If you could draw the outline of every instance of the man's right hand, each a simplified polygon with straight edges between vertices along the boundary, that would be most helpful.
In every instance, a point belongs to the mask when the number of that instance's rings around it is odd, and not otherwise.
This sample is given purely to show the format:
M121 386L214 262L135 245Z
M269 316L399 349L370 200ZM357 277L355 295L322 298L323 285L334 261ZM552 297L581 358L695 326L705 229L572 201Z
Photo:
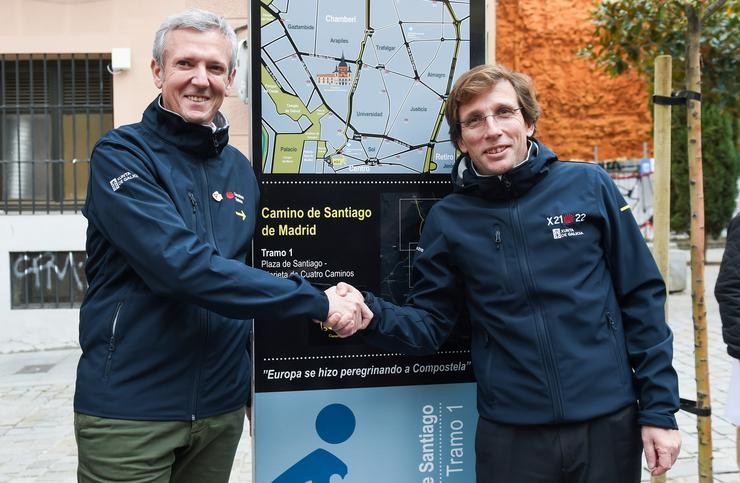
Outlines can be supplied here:
M369 323L373 316L372 312L367 306L361 293L353 287L344 283L338 284L340 285L329 288L325 292L329 300L329 309L326 321L323 322L326 327L332 330L341 337L347 337L352 335L358 330L364 329Z

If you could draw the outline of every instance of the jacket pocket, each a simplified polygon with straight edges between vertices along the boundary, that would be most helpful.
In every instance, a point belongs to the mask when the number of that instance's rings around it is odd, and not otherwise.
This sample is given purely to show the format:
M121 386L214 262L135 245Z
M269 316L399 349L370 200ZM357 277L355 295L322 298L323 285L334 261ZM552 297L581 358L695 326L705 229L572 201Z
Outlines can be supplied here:
M192 215L191 219L192 227L193 232L198 233L198 224L197 209L198 205L197 200L193 192L188 191L188 196L192 209Z
M106 359L104 375L104 380L108 379L110 374L112 363L113 355L115 351L116 347L116 334L117 326L119 319L120 313L123 306L123 302L119 302L116 306L113 319L111 325L111 329L110 336L108 344L108 349Z
M625 377L628 371L627 365L625 360L626 354L622 344L619 343L619 337L623 337L618 328L610 312L607 311L605 315L607 327L609 331L613 353L617 363L617 368L619 375L620 381L623 385L627 382Z
M481 324L474 324L473 335L471 342L471 354L473 361L473 368L478 390L483 395L482 399L488 407L491 411L497 404L498 399L494 387L494 379L496 372L494 357L495 351L491 337L484 326Z
M501 284L506 293L511 293L509 269L508 271L506 252L507 248L503 238L503 230L499 225L495 225L493 229L493 233L495 248L495 254L494 256L497 261L495 266L499 273L498 274L501 280Z

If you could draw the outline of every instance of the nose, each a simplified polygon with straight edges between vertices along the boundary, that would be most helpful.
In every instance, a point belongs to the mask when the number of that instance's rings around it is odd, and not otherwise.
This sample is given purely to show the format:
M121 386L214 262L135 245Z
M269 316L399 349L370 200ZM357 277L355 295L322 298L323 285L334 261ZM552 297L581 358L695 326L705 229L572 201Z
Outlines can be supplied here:
M500 127L500 124L493 115L485 117L485 121L484 132L486 136L496 136L501 135L502 131Z
M207 87L209 82L208 81L208 75L206 67L203 65L198 65L193 71L193 75L191 81L192 85Z

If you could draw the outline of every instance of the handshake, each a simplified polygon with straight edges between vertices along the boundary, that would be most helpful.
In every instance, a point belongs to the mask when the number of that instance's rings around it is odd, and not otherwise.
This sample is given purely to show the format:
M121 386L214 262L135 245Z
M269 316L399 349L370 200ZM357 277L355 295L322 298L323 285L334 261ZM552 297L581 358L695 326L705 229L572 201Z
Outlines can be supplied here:
M326 321L315 321L323 324L323 326L332 330L340 337L344 338L353 335L359 330L364 330L373 318L373 313L364 302L364 298L361 292L354 287L344 282L341 282L335 286L331 287L325 291L329 301L329 309Z

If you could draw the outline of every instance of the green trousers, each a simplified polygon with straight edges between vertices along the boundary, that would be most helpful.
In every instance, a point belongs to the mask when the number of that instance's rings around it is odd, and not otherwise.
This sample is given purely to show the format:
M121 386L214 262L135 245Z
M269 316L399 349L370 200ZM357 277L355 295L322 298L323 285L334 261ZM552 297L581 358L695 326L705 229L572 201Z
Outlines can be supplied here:
M245 408L236 411L192 422L170 421L142 421L110 419L75 413L74 423L78 452L78 482L175 483L228 483L234 458L244 424Z

